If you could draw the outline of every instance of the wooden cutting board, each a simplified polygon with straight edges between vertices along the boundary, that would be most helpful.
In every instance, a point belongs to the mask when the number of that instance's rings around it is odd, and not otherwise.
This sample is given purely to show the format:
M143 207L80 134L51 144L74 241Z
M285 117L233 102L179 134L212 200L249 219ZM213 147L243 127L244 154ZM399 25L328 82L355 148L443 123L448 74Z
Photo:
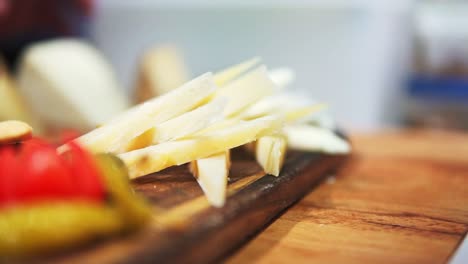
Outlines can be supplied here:
M353 144L353 154L335 176L324 181L263 231L253 240L231 257L226 263L289 263L292 259L296 263L447 263L451 258L468 231L468 133L428 131L387 131L378 133L354 135L350 137Z
M151 224L141 232L123 237L116 237L93 243L84 248L41 259L48 263L204 263L220 261L262 230L283 211L307 193L328 174L334 172L347 157L297 152L289 153L280 177L276 177L265 174L252 157L240 150L234 150L232 157L232 164L228 187L228 196L225 206L221 208L211 207L194 178L189 172L186 166L173 167L160 172L137 179L133 183L134 189L150 201L154 209L154 216Z

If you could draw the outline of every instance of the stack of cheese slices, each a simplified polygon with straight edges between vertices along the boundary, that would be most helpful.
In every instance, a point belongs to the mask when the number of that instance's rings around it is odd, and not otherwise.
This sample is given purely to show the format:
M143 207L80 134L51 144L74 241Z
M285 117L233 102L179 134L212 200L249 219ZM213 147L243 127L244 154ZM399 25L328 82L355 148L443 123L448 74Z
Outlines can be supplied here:
M131 178L137 178L172 166L190 163L190 168L211 204L218 207L224 205L230 164L230 150L243 145L252 152L267 174L279 176L288 147L308 151L321 151L333 153L342 153L350 151L348 143L335 135L332 130L311 125L308 118L322 108L321 104L306 105L295 103L294 97L288 96L288 100L279 100L284 94L282 87L286 86L291 79L291 74L286 70L269 72L257 57L214 74L206 73L158 97L153 98L129 109L98 128L76 139L82 145L95 152L109 152L117 154L127 166ZM64 152L67 148L66 143L58 149Z

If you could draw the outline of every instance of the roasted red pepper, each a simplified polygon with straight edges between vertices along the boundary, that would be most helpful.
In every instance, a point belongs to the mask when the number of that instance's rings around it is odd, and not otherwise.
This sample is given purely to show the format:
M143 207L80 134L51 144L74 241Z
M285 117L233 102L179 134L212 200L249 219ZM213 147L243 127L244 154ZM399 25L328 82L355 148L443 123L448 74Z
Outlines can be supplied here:
M24 142L19 146L15 147L11 146L3 146L0 150L0 207L18 203L32 203L38 201L75 200L85 200L99 202L103 202L105 193L103 180L95 162L91 155L76 144L71 144L70 151L62 155L57 153L55 147L40 139L34 138Z
M135 230L141 227L151 219L152 212L150 207L139 197L135 195L130 186L127 169L122 161L110 154L101 154L93 155L74 143L69 143L69 150L63 154L58 154L55 147L40 139L34 138L15 145L0 145L0 263L5 257L33 257L37 254L50 253L56 250L70 248L108 235Z
M68 154L69 159L67 163L71 173L71 175L74 180L76 193L76 197L79 197L83 199L89 199L99 201L103 201L105 193L104 190L102 177L100 176L100 172L94 159L91 154L87 152L74 142L69 143L70 150Z

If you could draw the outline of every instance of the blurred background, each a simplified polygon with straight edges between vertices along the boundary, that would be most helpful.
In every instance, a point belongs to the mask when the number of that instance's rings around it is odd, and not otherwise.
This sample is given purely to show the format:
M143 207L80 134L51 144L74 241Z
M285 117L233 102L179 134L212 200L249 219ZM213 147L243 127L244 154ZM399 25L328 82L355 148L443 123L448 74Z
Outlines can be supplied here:
M361 131L408 126L463 130L468 128L468 2L464 1L356 0L273 0L267 1L137 0L82 0L70 1L0 0L0 50L13 80L22 74L20 62L26 48L36 41L66 36L87 39L110 64L120 91L129 98L134 94L142 54L153 47L168 45L176 47L188 73L192 77L208 71L215 71L255 56L260 56L270 68L287 66L295 71L296 79L291 89L316 100L327 102L340 125L350 130Z
M269 67L288 66L295 70L297 79L293 87L311 97L330 104L333 113L342 125L365 129L397 122L397 106L388 111L388 107L399 102L396 97L401 94L402 76L408 72L408 59L411 18L410 1L293 1L226 1L215 3L211 1L136 1L131 4L127 1L102 1L96 21L94 34L96 42L113 62L124 82L130 82L137 53L155 42L175 42L183 51L191 70L196 74L212 69L218 69L242 59L257 55L261 56ZM118 24L118 29L111 30Z

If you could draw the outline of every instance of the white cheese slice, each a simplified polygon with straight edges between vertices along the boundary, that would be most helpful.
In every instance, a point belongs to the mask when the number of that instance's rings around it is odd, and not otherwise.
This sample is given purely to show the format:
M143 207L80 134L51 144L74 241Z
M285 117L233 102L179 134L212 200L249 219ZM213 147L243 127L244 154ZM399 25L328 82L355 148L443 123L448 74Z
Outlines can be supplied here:
M128 151L149 146L155 144L178 139L192 135L197 132L223 119L223 114L222 116L223 109L226 104L226 100L223 98L217 98L208 103L174 118L152 127L152 128L136 138L129 144Z
M263 97L273 94L277 88L269 76L265 66L261 66L219 88L214 96L220 97L224 97L229 100L227 105L224 110L224 114L227 118L235 115L249 106L253 104Z
M304 123L306 118L317 112L318 112L327 107L327 105L323 104L317 104L309 106L288 109L283 112L283 115L286 122L291 123L297 122L300 123ZM274 112L270 113L274 115Z
M19 69L19 90L27 102L33 112L39 116L41 120L56 127L71 128L83 131L94 128L129 106L123 95L111 66L104 58L99 51L87 43L79 40L71 39L59 39L35 44L27 49L21 61Z
M253 118L265 115L270 115L272 114L281 115L284 117L285 121L289 123L298 121L305 122L306 118L319 111L327 107L325 104L305 104L298 101L293 100L294 97L290 95L285 96L285 94L276 94L274 95L265 97L259 100L255 103L245 109L237 115L238 118L247 119Z
M264 171L268 174L276 176L279 176L281 169L283 165L286 154L286 139L281 135L273 135L271 136L265 136L261 137L256 141L255 146L255 154L257 162L261 165Z
M124 153L118 155L124 162L127 166L131 178L139 177L151 173L156 172L171 166L183 164L195 160L213 155L253 141L264 135L275 133L282 127L282 121L275 116L268 116L248 121L238 121L236 125L231 126L217 130L212 130L194 137L181 140L171 141Z
M178 88L170 92L129 109L102 126L84 135L77 139L80 144L95 152L109 152L120 153L126 151L133 139L155 126L189 111L205 103L214 92L216 88L213 82L211 73L207 73L190 81ZM60 152L67 148L62 146Z
M272 80L276 83L278 87L282 90L284 89L293 83L295 79L295 73L291 68L283 67L281 68L276 68L269 71L269 75Z
M196 179L206 196L208 201L215 207L221 207L225 204L226 196L226 191L230 165L230 159L229 150L204 158L193 161L190 164L190 170Z
M217 98L212 101L195 109L154 127L155 133L152 143L155 144L188 136L209 126L223 119L222 113L226 103L225 98Z
M221 71L215 73L213 78L217 86L222 86L242 75L244 73L251 69L258 64L261 60L258 56L253 58L235 65Z
M306 125L286 125L284 128L284 132L287 138L287 143L289 148L298 150L309 151L319 151L332 154L348 153L350 151L350 147L349 143L345 140L337 136L335 133L328 129Z

